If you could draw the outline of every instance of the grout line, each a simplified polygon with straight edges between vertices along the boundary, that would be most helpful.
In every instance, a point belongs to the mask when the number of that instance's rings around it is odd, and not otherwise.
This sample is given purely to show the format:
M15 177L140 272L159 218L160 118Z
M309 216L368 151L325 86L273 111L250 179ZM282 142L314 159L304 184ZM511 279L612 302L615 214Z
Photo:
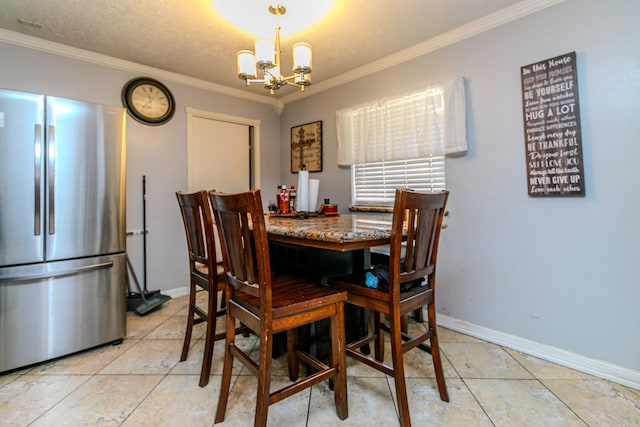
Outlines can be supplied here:
M468 380L497 380L514 382L535 381L565 406L574 417L587 424L575 410L548 387L544 384L544 380L535 375L525 364L526 360L517 359L505 346L499 346L512 359L532 377L530 378L485 378L463 377L453 363L445 348L447 343L458 343L457 340L442 342L442 337L439 333L440 351L444 362L449 363L452 371L457 377L447 377L445 381L460 380L493 427L497 425L468 385ZM33 373L36 366L27 368L19 373L7 374L12 376L8 381L0 386L0 390L16 382L28 375L33 375L41 378L61 376L62 375L87 377L86 379L38 414L33 414L33 419L28 421L29 424L35 423L60 405L74 393L79 393L80 388L87 385L91 380L98 380L98 376L106 375L127 377L145 374L105 374L101 373L110 365L126 354L143 341L143 337L128 338L123 341L130 341L131 345L92 374L65 374L47 373L41 374ZM176 362L165 374L152 374L158 377L158 381L127 414L123 421L127 421L156 390L161 383L169 378L172 372L180 362ZM148 319L148 323L141 323L141 329L145 329L150 324L156 325L145 337L149 335L153 330L162 326L173 317L180 314L181 310L176 310L157 325L151 314ZM385 375L386 382L390 397L393 401L395 412L398 417L397 401L393 397L393 378ZM307 411L305 425L309 425L312 405L313 391L309 388L309 396L306 411ZM557 378L553 375L554 379L561 381L600 382L610 382L601 378L585 379L569 379ZM238 380L246 368L241 364L241 368L232 380L230 387L230 394L238 385ZM636 390L626 386L632 398L640 399L640 393ZM259 340L253 339L250 352L255 351L259 344ZM183 376L193 377L196 382L200 375L192 374L179 374ZM163 338L151 338L147 339L162 342ZM481 343L495 345L485 341L480 339ZM212 374L212 379L220 377L216 374ZM195 346L198 340L194 340L191 346ZM357 376L350 376L350 378L360 378Z

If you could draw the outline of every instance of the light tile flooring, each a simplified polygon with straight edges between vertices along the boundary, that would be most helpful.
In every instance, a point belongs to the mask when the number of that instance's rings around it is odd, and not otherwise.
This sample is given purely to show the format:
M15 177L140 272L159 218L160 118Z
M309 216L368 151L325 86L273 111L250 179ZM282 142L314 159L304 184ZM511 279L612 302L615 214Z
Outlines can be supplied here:
M0 426L76 426L85 425L108 426L212 426L219 389L223 346L216 342L211 381L206 388L197 387L202 355L204 325L198 325L194 331L194 342L187 361L178 363L186 318L186 296L169 301L156 311L142 317L128 312L127 337L120 345L109 345L0 376ZM439 400L429 355L415 348L405 356L412 423L418 426L640 426L640 391L603 380L508 349L442 328L439 332L450 399L449 404ZM394 395L393 380L348 358L349 419L341 422L335 414L333 395L324 383L270 406L269 426L398 426ZM252 426L256 379L237 365L224 426ZM274 385L287 383L285 357L281 356L274 364ZM254 335L238 339L248 348L257 346Z

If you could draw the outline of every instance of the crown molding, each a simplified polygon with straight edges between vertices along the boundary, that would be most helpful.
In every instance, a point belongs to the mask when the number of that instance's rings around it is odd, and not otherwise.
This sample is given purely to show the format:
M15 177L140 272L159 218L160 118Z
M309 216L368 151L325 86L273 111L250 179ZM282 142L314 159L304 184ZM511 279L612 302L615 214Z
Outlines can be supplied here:
M474 36L563 2L567 0L524 0L516 4L470 22L457 28L427 40L388 56L342 74L338 76L307 87L304 92L298 92L283 96L280 100L285 104L290 103L321 92L334 88L416 58Z
M567 0L524 0L514 5L503 9L386 57L342 74L338 76L307 87L304 92L295 92L279 98L261 95L187 76L81 49L49 41L0 28L0 42L11 44L115 69L151 76L184 85L254 102L272 105L277 113L281 113L284 105L348 83L413 59L534 13Z
M7 30L0 29L0 42L6 43L85 62L120 70L146 75L184 85L250 101L272 105L276 107L279 103L275 98L252 93L242 90L171 72L152 67L73 47Z

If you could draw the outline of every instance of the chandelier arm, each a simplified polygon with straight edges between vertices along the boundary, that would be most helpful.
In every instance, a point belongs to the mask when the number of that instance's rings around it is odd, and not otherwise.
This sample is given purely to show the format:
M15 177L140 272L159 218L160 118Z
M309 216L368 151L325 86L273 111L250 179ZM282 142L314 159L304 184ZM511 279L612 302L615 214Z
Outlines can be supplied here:
M291 75L293 76L282 77L286 84L297 86L299 87L306 86L305 84L299 83L295 81L296 77L299 77L295 75Z
M269 80L253 78L246 78L245 81L247 86L251 85L249 84L252 83L264 83Z
M281 79L282 77L281 75L277 75L273 74L270 70L265 70L264 76L265 75L265 79L263 80L267 81L275 79L277 81ZM267 74L268 75L272 78L268 79L266 78Z

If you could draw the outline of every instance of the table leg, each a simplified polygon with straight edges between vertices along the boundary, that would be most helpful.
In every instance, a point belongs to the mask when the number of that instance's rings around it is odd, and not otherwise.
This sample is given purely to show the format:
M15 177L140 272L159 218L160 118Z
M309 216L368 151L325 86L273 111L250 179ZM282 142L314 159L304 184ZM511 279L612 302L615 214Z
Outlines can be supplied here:
M273 271L279 274L293 271L304 274L320 283L326 285L327 277L349 274L363 274L370 265L370 249L364 249L347 252L341 252L324 249L318 249L278 243L270 243L270 252ZM299 331L299 344L321 360L329 358L329 320L317 322ZM349 343L365 336L368 332L369 310L346 303L345 308L345 323L349 326L345 328L345 341ZM273 345L278 355L282 353L280 346ZM361 350L367 354L369 350L368 345Z

